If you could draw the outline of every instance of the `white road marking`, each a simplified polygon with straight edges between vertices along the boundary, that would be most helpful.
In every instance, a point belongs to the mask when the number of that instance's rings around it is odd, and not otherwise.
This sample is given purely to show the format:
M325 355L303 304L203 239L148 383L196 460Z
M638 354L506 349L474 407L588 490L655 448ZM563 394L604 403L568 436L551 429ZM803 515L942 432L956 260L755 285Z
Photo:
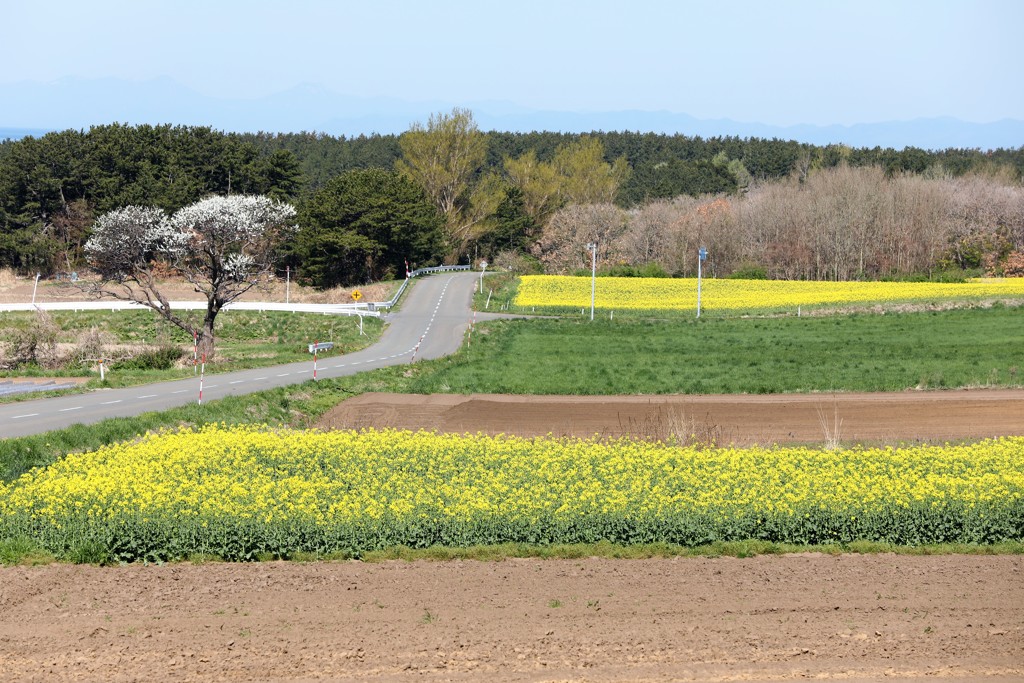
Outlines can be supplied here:
M337 368L367 364L380 364L396 359L400 359L414 352L413 348L408 351L370 360L354 361L350 363L338 364L330 367ZM453 277L446 282L436 303L431 317L421 336L425 337L432 329L432 325L438 315L448 288L455 278ZM247 381L266 381L268 377L264 376L250 380L240 380L228 382L232 385L243 383ZM292 374L310 374L310 369L291 373L276 374L278 378L288 377ZM19 419L40 416L39 412L35 413L13 416L9 419ZM124 398L101 402L100 405L112 405L125 402ZM58 410L60 412L68 412L81 409L85 406L77 406ZM161 394L139 395L136 400L156 397ZM191 389L182 389L167 393L174 394L179 394L191 391ZM205 388L212 389L219 385L210 384ZM325 371L328 367L324 367Z

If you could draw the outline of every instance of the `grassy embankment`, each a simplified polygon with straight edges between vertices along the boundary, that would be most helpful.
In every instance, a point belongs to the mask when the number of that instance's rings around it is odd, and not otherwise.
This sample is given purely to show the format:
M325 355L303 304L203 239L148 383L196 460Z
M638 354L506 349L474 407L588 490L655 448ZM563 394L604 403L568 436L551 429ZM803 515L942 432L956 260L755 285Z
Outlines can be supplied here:
M147 310L97 312L52 311L48 315L57 331L57 353L65 358L59 368L41 367L34 363L0 371L0 377L91 377L79 391L100 387L115 388L183 378L192 374L192 339L183 331ZM303 361L309 358L307 345L315 341L333 341L336 347L323 355L335 355L359 350L379 339L383 326L378 318L364 318L362 335L358 318L305 313L241 311L228 310L219 315L215 324L216 356L206 366L206 373L217 373ZM130 359L108 362L105 383L101 384L96 362L81 358L85 350L83 339L91 333L102 340L108 357L135 356ZM34 313L0 313L4 332L0 343L15 336L19 330L38 324ZM170 348L181 351L177 361L163 350ZM5 400L23 400L40 396L22 394Z

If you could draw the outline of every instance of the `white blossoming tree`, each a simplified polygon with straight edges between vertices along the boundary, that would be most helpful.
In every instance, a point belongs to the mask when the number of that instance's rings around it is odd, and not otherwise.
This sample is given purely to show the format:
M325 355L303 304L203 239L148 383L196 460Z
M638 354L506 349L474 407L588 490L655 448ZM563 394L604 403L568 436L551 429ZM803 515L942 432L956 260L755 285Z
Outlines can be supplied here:
M236 195L227 197L213 196L182 208L169 217L159 208L130 206L108 212L95 221L92 235L85 248L87 259L100 275L100 281L88 286L95 295L136 302L151 308L172 324L198 337L199 351L209 360L214 356L214 320L224 306L267 279L273 268L273 257L280 244L294 234L295 226L290 223L296 212L292 206L261 196ZM159 287L155 273L169 269L178 273L207 298L207 308L202 323L197 325L172 310L168 300Z

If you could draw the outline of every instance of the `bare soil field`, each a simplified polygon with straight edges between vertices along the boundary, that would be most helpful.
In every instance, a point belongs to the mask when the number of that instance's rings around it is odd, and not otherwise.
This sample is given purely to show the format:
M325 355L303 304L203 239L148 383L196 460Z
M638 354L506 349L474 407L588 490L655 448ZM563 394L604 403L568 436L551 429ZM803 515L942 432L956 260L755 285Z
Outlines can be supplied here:
M445 433L501 433L525 436L634 437L648 439L676 438L706 444L737 445L797 443L820 444L837 436L844 443L938 442L1024 434L1024 390L990 390L986 389L868 394L847 393L829 394L638 396L605 396L419 395L368 393L346 400L324 415L316 426L325 429L380 427L434 430Z
M1024 670L1024 558L1011 556L827 556L806 554L779 557L627 560L600 559L358 563L346 562L97 567L57 565L0 569L0 681L307 681L311 680L524 681L773 681L811 678L849 681L882 679L1021 680Z

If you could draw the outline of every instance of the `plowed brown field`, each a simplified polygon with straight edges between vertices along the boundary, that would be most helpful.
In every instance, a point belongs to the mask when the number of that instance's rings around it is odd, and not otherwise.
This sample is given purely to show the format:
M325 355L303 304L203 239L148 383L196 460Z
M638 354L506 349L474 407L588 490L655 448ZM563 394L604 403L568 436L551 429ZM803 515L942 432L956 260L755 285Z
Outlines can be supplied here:
M0 569L0 681L304 681L321 680L424 681L771 681L809 678L864 681L881 679L1022 680L1024 669L1024 558L1009 556L790 556L741 559L563 560L508 560L496 562L278 563L114 567L60 566Z
M421 395L368 393L346 400L324 415L317 426L326 429L376 427L435 430L447 433L502 433L529 436L630 436L640 438L678 438L722 445L740 445L784 443L820 443L837 435L843 443L937 442L1024 434L1024 390L958 390L880 394L825 394L666 396L601 396Z

